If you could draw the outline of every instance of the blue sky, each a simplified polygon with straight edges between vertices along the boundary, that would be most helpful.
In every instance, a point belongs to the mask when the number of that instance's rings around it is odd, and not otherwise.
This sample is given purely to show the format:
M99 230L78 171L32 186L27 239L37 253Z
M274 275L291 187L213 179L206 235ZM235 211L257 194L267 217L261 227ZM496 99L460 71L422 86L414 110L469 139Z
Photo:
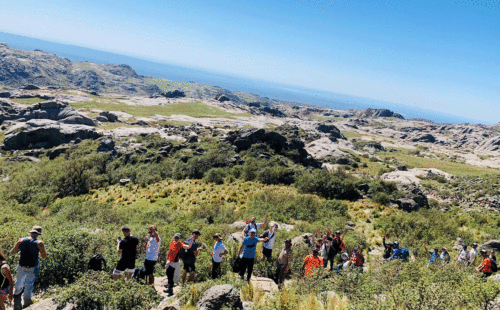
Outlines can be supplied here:
M376 0L298 1L162 1L158 0L126 1L89 0L85 1L57 0L31 1L27 0L11 1L0 0L0 31L57 42L77 45L139 57L145 59L199 68L246 77L405 104L476 119L489 123L500 122L500 1L380 1Z

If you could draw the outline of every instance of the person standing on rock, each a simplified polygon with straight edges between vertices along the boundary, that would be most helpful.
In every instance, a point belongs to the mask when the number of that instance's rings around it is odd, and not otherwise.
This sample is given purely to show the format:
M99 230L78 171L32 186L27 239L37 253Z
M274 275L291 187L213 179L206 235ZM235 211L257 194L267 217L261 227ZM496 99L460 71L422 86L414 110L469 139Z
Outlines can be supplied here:
M14 281L13 281L10 268L7 262L7 257L0 252L0 310L5 310L6 308L4 303L8 299L11 303L13 299L14 285Z
M39 274L39 255L41 255L42 259L45 259L47 254L43 241L39 240L38 238L42 233L42 227L38 226L34 226L30 232L30 237L20 238L12 251L13 255L20 252L20 258L17 273L17 278L15 284L15 289L14 296L20 301L21 294L24 292L24 307L27 307L33 303L32 298L32 293L35 281Z
M184 270L182 276L182 284L184 285L186 282L187 273L190 273L189 280L190 282L194 282L195 278L195 273L196 269L195 265L196 261L196 257L199 251L203 249L196 241L201 234L199 230L196 229L192 231L192 237L184 241L183 248L184 253L181 254L184 266Z
M277 267L275 275L275 281L278 285L283 283L285 278L290 272L292 266L293 258L292 239L286 239L285 244L283 248L279 254L277 262Z
M215 233L217 234L213 235L213 239L216 241L214 247L212 254L212 279L216 279L220 277L221 271L221 264L223 260L223 256L227 255L229 253L222 240L222 237L220 233Z
M173 296L173 287L177 284L181 277L180 272L180 255L183 248L183 244L181 241L181 234L177 232L174 236L174 240L170 244L167 256L166 265L165 265L168 282L167 287L165 291L169 296Z
M276 233L278 229L278 225L276 222L270 229L265 231L260 237L263 238L267 238L268 240L263 244L263 248L262 255L263 253L262 261L266 260L266 258L269 262L272 258L272 252L274 245L276 237Z
M117 241L117 251L121 256L121 257L113 271L113 279L118 280L122 274L126 273L126 280L132 279L131 278L135 268L135 263L139 241L136 236L131 234L131 229L127 226L123 226L122 231L124 238L119 237Z
M239 274L240 278L244 280L244 275L247 270L247 281L249 282L251 278L252 273L256 254L256 247L259 242L266 242L269 240L266 238L260 238L256 237L256 233L257 233L256 229L252 228L249 233L249 236L245 237L242 243L239 253L241 256L241 266Z
M469 253L469 266L474 265L475 262L478 255L478 253L477 249L478 245L477 243L473 243L472 246L472 248Z
M249 236L249 232L254 228L257 234L258 229L265 226L267 223L269 216L270 215L266 215L265 220L263 223L257 223L255 217L252 217L251 219L245 226L242 233L243 237L244 238Z
M312 250L312 254L308 255L304 260L303 266L302 266L301 270L302 274L306 277L312 277L312 276L314 272L317 267L323 267L324 265L323 260L324 259L319 256L319 251L316 247Z
M148 278L148 284L154 285L154 267L159 258L160 253L161 239L157 233L157 229L155 225L150 225L148 228L148 232L149 236L146 241L145 249L146 255L144 264L145 270L145 274Z

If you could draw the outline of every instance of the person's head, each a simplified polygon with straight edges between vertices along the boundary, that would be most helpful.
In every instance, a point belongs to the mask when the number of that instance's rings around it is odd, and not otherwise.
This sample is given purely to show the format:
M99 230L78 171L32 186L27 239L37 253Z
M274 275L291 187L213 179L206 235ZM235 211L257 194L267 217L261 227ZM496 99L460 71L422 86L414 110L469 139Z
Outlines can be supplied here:
M42 227L40 226L34 226L30 232L29 232L32 238L33 239L37 239L39 235L42 235Z
M312 251L313 256L316 257L318 256L319 252L317 248L314 248Z
M447 248L444 247L441 249L442 253L447 253Z
M399 242L398 241L394 241L393 244L394 248L399 248Z
M194 240L197 240L198 238L201 234L199 230L197 229L196 229L192 231L192 236Z
M275 223L271 228L274 230L278 230L279 227L278 223Z
M463 250L467 250L467 245L463 245L462 249L463 247Z
M336 236L340 236L341 231L340 233L340 231L336 231L335 235L336 233Z
M473 249L476 249L478 245L477 243L473 243L472 246Z
M418 252L416 251L414 251L413 254L415 257L418 256Z
M131 232L130 227L126 225L122 227L122 232L126 238L127 237L130 236Z
M255 237L257 232L256 229L251 229L249 234L251 238L254 238Z
M435 247L434 250L435 253L438 253L439 252L439 248L437 247Z
M218 242L222 240L222 237L220 233L217 233L213 235L213 239L217 241Z
M0 261L7 261L7 256L0 251Z
M254 217L252 217L250 221L253 225L254 224L256 223L256 218Z
M290 239L286 239L285 242L285 246L286 248L290 248L292 245L292 240Z
M148 228L148 234L151 236L155 235L157 233L157 229L155 225L150 225Z
M358 247L354 247L353 251L354 253L358 253L359 250Z
M487 255L487 251L483 249L482 250L481 248L480 253L483 257L486 257Z
M345 252L341 254L341 257L343 261L345 261L349 259L349 256L347 252Z
M174 236L174 241L179 242L180 242L181 236L181 234L180 233L176 233Z

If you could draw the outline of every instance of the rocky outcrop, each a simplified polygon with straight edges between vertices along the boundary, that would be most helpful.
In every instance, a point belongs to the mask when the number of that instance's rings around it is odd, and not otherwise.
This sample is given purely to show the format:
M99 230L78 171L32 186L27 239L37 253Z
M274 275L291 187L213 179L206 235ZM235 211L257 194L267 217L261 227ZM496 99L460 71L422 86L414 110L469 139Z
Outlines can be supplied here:
M231 285L227 284L225 285L220 285L214 286L207 290L202 296L197 304L197 308L201 310L218 310L227 307L233 309L238 309L242 308L242 303L239 291Z
M480 246L479 248L482 249L484 249L488 251L495 250L495 252L499 252L500 250L500 240L490 240Z
M357 112L355 116L362 118L367 118L388 117L392 117L400 119L404 119L404 118L401 114L397 113L394 112L387 109L373 109L369 108L362 111Z
M436 142L436 138L431 134L427 133L421 133L413 135L412 136L408 138L411 142L419 142L430 143L434 143Z
M320 124L315 128L320 132L328 134L329 138L334 142L338 140L338 139L347 140L345 137L337 127L329 122L325 122Z
M476 150L481 151L499 151L500 149L500 136L497 136L486 140L480 144L479 145Z
M261 291L265 294L271 294L277 291L278 291L278 286L272 279L261 277L252 277L250 282L254 288L255 288Z
M410 187L410 193L406 197L397 199L394 201L398 206L398 208L404 211L409 212L417 211L422 208L429 208L428 200L426 196L419 187Z
M5 137L3 149L8 150L16 150L41 147L46 148L50 148L79 139L79 140L90 139L96 139L101 135L97 133L95 128L83 125L76 125L66 124L46 119L34 119L27 122L21 122L10 128Z

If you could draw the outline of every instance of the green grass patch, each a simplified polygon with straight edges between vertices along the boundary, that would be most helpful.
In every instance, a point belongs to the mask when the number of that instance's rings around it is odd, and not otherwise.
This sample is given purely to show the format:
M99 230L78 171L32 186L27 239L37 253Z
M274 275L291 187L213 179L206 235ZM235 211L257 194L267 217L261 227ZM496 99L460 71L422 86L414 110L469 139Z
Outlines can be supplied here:
M365 136L357 132L351 131L343 131L342 133L345 137L349 139L354 138L358 138L363 136Z
M19 104L22 104L29 105L44 102L48 101L43 99L38 98L34 97L36 98L25 98L11 99L11 101L13 101Z
M76 109L98 109L108 111L121 111L132 115L135 117L150 117L156 115L170 116L173 115L185 115L195 117L216 117L229 118L239 116L250 116L249 114L243 113L231 113L219 108L206 105L199 102L183 102L175 104L150 106L136 105L129 105L114 99L104 98L100 98L92 101L75 103L71 104L72 107Z

